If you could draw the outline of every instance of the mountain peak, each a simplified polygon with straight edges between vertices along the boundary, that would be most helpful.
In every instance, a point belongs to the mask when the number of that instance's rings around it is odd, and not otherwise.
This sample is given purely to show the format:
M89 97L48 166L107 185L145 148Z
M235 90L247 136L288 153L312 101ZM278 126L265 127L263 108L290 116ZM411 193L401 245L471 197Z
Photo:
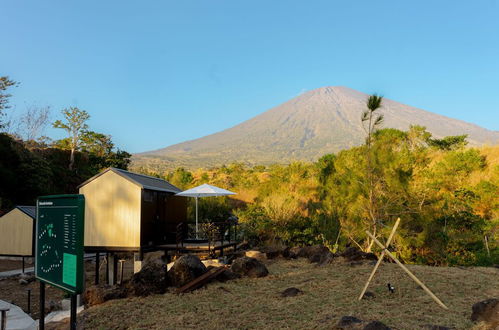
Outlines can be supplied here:
M166 148L133 156L134 165L138 166L154 162L166 169L180 165L189 168L218 166L237 161L254 165L259 164L285 163L296 160L314 161L325 154L359 145L364 141L365 133L362 128L360 118L365 108L368 95L344 86L327 86L305 92L290 100L240 124L215 134L170 146ZM381 110L385 118L384 126L405 130L411 125L425 126L436 137L466 134L472 146L486 143L494 144L499 142L499 132L495 132L458 120L449 118L386 99Z

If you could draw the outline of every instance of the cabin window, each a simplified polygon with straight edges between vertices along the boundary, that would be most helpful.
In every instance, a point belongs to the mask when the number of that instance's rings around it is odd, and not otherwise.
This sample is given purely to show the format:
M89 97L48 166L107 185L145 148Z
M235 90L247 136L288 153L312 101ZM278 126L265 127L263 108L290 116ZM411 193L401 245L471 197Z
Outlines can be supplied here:
M143 197L145 202L153 202L154 200L154 192L152 191L145 190L144 193L144 197Z

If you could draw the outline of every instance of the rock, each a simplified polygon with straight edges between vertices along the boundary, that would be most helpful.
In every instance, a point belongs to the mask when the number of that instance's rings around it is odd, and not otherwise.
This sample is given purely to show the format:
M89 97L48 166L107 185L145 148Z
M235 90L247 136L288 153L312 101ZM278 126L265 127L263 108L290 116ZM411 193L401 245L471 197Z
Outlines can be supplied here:
M293 247L291 248L286 248L283 252L282 254L284 258L291 259L296 259L298 256L298 254L301 249L301 247Z
M23 279L30 283L31 282L35 281L35 275L31 274L27 274L25 273L18 276L20 277L18 278Z
M243 257L235 260L230 268L233 272L242 276L255 277L253 278L259 277L263 277L268 275L268 271L265 265L256 259L248 257Z
M297 254L298 257L310 258L311 257L318 254L322 255L328 252L330 252L328 248L322 245L315 245L313 246L307 246L300 249Z
M365 330L391 330L391 328L390 328L381 322L379 321L371 321L362 329Z
M225 282L231 280L237 279L241 277L242 276L238 274L229 269L227 269L222 272L222 273L218 275L215 279L221 282Z
M444 326L434 325L426 324L428 325L423 326L423 329L428 330L450 330L452 329Z
M284 256L285 252L287 255L289 252L289 248L280 246L274 246L276 245L272 246L269 246L263 247L260 251L265 254L266 259L271 260L279 257Z
M24 285L26 285L30 283L25 279L22 278L18 280L19 284Z
M352 329L357 328L362 324L362 320L359 319L353 316L343 316L339 321L334 328L335 329Z
M372 253L366 253L362 251L355 247L349 247L340 255L349 261L357 261L366 259L369 260L377 260L377 256Z
M254 258L258 260L265 260L266 258L265 254L259 251L253 250L249 251L248 250L245 254L245 256L250 258Z
M164 264L166 260L165 261L165 257L164 252L160 251L154 251L156 252L151 252L144 254L144 257L142 262L145 266L145 264L153 263Z
M105 284L93 286L87 288L84 292L84 302L87 307L96 305L101 304L109 300L125 298L127 296L127 292L125 288L120 286L113 286Z
M250 245L248 241L244 241L242 242L237 245L237 249L240 250L246 250L250 248Z
M472 307L472 311L471 320L477 322L484 322L492 328L499 327L499 299L492 298L474 304Z
M292 297L304 293L301 290L294 287L292 287L284 290L281 294L282 297Z
M337 256L337 255L332 253L328 250L323 250L320 252L312 255L307 259L312 263L317 263L322 266L332 263L333 261Z
M197 256L191 255L183 255L177 260L171 268L168 273L168 277L173 286L180 287L190 282L198 277L202 275L207 271L206 267Z
M50 300L48 304L49 310L50 312L55 311L63 310L62 309L62 303L57 301L51 300Z
M128 284L130 289L130 293L136 296L146 296L152 294L161 294L166 292L166 289L169 283L167 275L167 266L164 264L160 264L155 262L151 262L144 265L141 270L133 275Z
M207 268L208 270L208 267L220 267L225 265L222 263L217 259L209 259L207 260L203 260L202 262Z
M375 298L375 294L372 292L368 291L367 290L364 294L363 298L369 299L373 299Z

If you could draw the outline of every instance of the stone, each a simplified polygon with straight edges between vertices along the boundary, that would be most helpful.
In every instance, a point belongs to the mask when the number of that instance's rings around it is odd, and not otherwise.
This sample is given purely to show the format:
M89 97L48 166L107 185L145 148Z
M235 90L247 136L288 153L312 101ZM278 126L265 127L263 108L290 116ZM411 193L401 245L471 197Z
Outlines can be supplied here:
M282 250L276 249L270 249L266 251L265 254L266 259L270 259L269 260L277 258L281 256L282 254Z
M29 274L23 273L25 274L20 274L19 277L20 279L24 279L25 280L29 283L35 281L35 275L31 274Z
M245 254L246 257L254 258L258 260L265 260L266 258L265 254L259 251L253 250L249 251L248 250Z
M215 278L217 281L224 282L231 280L237 279L241 277L242 276L238 274L229 269L227 269L225 270Z
M488 326L492 328L499 327L499 299L492 298L474 304L472 307L472 311L471 320L477 322L485 322Z
M284 290L281 294L282 297L293 297L300 294L303 294L303 291L294 287L292 287Z
M177 260L168 272L168 277L172 285L176 287L181 287L202 275L207 271L206 267L197 256L191 255L183 255Z
M378 258L372 253L366 253L362 251L355 247L349 247L340 255L343 257L348 261L370 260L377 260Z
M167 266L164 264L160 264L155 262L151 262L144 265L141 270L133 275L128 284L129 290L130 288L130 293L136 296L146 296L152 294L161 294L166 292L166 289L169 283L167 273Z
M328 250L321 250L323 251L314 254L307 258L312 263L316 263L322 266L332 263L333 261L337 256L337 255L332 253Z
M364 293L363 300L364 298L369 299L373 299L375 298L375 294L373 292L367 291Z
M301 249L301 247L294 247L290 248L288 247L283 251L282 256L287 259L295 259L298 257L298 253Z
M119 286L115 286L104 284L99 285L95 285L87 288L84 292L84 304L88 307L100 304L110 300L117 299L125 298L127 295L127 290L123 287Z
M379 321L371 321L362 329L365 330L390 330L392 329Z
M48 305L50 312L54 311L58 311L63 309L62 307L62 303L57 301L51 300L50 300L48 304Z
M328 248L322 245L315 245L313 246L307 246L302 248L298 251L297 256L300 257L309 258L317 254L322 255L328 252L330 252Z
M242 276L246 276L255 278L267 276L269 272L265 265L256 259L248 257L243 257L235 260L234 261L231 267L231 269L233 272Z
M428 324L423 326L423 329L428 330L450 330L452 329L444 326L436 325L432 325Z
M24 285L26 285L30 283L25 279L22 278L18 280L19 284Z
M353 316L343 316L339 321L334 328L339 330L342 329L352 329L357 328L362 324L362 320L359 319Z

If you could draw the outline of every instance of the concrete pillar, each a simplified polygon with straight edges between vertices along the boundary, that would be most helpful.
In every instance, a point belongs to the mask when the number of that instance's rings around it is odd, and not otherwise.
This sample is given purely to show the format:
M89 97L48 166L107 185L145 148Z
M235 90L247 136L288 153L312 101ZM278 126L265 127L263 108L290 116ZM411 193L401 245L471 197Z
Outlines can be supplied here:
M108 284L113 285L115 285L117 282L117 259L114 253L109 253L108 258L108 265L109 275Z
M138 273L142 268L143 259L142 254L143 253L134 253L134 273Z

